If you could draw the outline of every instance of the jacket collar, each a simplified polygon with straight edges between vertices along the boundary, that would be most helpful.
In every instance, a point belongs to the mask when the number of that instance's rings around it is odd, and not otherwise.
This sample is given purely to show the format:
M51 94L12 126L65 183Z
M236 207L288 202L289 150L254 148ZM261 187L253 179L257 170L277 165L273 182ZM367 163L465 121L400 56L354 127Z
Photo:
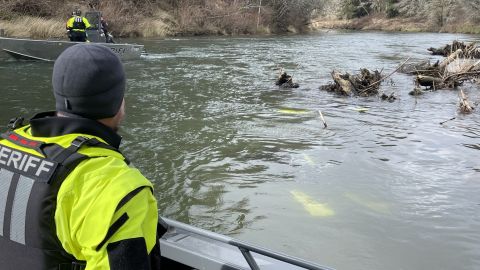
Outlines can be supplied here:
M56 112L45 112L35 115L30 121L32 135L38 137L52 137L65 135L75 133L97 136L104 140L110 145L118 149L120 145L122 137L110 128L97 121L79 116L69 114L68 117L60 117L56 116Z

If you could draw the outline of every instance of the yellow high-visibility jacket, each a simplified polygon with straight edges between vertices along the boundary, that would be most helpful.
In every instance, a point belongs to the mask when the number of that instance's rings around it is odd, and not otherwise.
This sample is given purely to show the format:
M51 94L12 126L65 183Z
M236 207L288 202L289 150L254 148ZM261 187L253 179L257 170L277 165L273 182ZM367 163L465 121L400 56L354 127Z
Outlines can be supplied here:
M74 257L76 261L86 261L86 270L101 269L117 269L113 266L122 265L126 269L149 269L149 256L157 242L157 229L158 217L157 204L152 192L154 186L136 169L128 166L122 154L112 149L83 145L77 152L88 157L79 163L71 173L66 177L58 190L54 215L55 232L43 232L47 234L55 233L65 252ZM15 130L12 134L14 138L20 138L30 144L31 141L49 144L55 144L67 149L77 137L94 138L108 145L108 140L104 140L105 137L82 133L50 134L40 136L32 136L32 126L28 125ZM9 147L40 158L44 157L37 149L20 146L7 140L0 140L0 147ZM96 134L109 133L108 128L94 120L84 119L71 119L67 121L82 122L76 126L88 126L91 130L93 125L101 131ZM49 117L40 120L50 122L60 121L67 122L57 117ZM71 129L80 131L81 127ZM5 154L14 151L3 151ZM3 159L9 159L4 154ZM25 243L28 247L28 238ZM39 122L37 126L43 123Z
M86 29L91 27L91 25L88 20L84 17L78 16L73 16L67 21L66 26L67 30L76 31L82 31L82 33Z

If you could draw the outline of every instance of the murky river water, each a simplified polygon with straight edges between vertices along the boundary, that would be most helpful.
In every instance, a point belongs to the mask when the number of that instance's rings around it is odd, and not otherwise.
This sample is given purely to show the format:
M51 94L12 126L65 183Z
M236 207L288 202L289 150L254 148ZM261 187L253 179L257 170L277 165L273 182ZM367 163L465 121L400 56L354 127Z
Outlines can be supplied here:
M416 98L407 95L413 88L413 77L397 73L381 89L388 94L395 92L399 99L391 104L376 98L344 98L320 91L319 86L330 81L329 74L333 69L354 72L363 67L391 72L408 57L413 61L434 59L425 48L441 46L455 39L476 40L476 36L446 34L330 33L302 36L225 38L189 38L158 40L135 40L145 45L150 55L143 60L125 63L128 76L127 110L128 116L121 132L124 137L124 151L154 184L162 215L339 269L480 269L480 111L465 116L458 114L458 97L456 91L439 91ZM51 64L0 61L0 123L16 115L30 116L35 112L54 108L50 85ZM273 85L279 67L284 67L302 85L298 90L281 90ZM472 101L480 101L480 88L466 84L463 88ZM322 110L328 125L325 130L317 110ZM360 113L358 108L368 108L366 112ZM451 122L439 123L455 117Z

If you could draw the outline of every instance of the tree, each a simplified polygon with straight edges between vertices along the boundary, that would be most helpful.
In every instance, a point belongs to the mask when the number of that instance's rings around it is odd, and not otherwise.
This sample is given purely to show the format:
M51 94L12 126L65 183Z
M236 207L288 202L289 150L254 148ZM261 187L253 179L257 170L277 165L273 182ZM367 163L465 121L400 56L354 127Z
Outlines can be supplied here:
M298 0L294 1L288 0L268 0L264 2L273 9L273 14L272 23L276 30L280 32L283 32L287 30L288 26L293 26L297 29L302 30L308 23L312 17L313 12L317 9L321 8L324 2L320 0Z

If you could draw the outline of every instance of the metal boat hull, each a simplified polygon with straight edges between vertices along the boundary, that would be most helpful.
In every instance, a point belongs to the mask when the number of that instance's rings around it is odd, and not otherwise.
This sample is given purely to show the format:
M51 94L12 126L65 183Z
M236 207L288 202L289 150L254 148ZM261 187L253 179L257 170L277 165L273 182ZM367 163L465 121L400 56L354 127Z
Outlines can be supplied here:
M29 39L21 39L0 37L0 48L1 52L17 59L49 61L53 61L67 48L80 42L58 41L35 40ZM119 44L103 43L101 44L109 48L123 60L135 60L140 58L144 49L144 45L128 44Z
M210 270L297 270L305 269L312 270L333 270L333 269L297 258L275 252L240 241L229 237L204 230L166 218L161 218L168 226L168 231L164 234L160 240L160 246L162 257L162 270L164 262L166 265L165 269L189 270L193 269Z

